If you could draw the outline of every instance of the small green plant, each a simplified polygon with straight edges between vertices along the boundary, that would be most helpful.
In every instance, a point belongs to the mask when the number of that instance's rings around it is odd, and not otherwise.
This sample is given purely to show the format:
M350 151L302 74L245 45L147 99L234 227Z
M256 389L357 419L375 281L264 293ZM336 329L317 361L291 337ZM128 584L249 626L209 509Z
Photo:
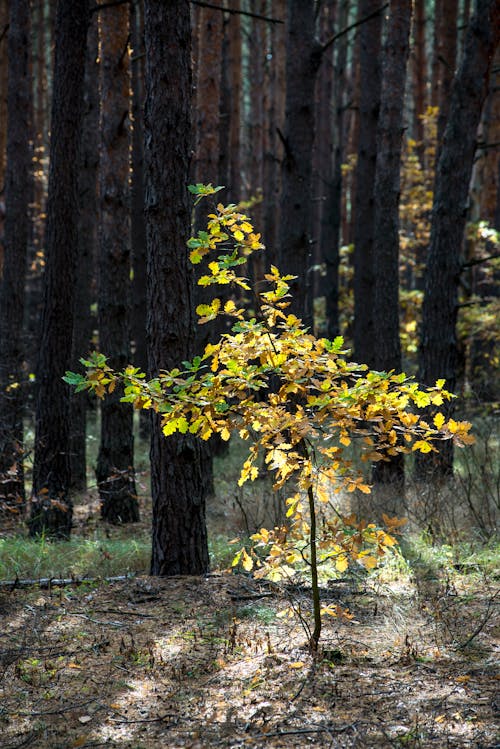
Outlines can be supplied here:
M197 281L202 286L224 286L233 290L233 296L223 303L219 297L197 307L200 325L223 315L233 318L232 332L222 334L216 343L209 343L202 354L148 381L141 370L130 365L121 373L109 368L105 354L96 352L83 361L87 374L67 373L65 379L79 391L89 390L102 398L121 382L125 391L121 401L132 403L136 409L153 409L161 414L163 434L189 433L207 441L215 433L226 442L234 432L250 444L238 484L257 478L261 464L274 476L274 489L287 488L285 524L270 530L264 528L252 536L253 546L238 551L232 564L260 576L280 579L294 573L294 566L305 567L311 579L313 619L309 645L315 652L320 638L322 613L341 615L340 607L321 607L317 567L329 563L342 573L351 564L370 570L397 544L393 535L402 523L396 518L384 517L386 529L338 512L319 523L318 506L329 504L331 496L342 491L370 493L370 487L345 452L354 440L360 444L363 462L383 461L399 453L436 451L435 441L452 438L459 446L471 442L470 423L448 420L437 410L431 424L411 409L438 407L453 396L444 389L444 379L425 390L404 374L377 372L350 361L341 336L332 341L314 336L295 315L288 312L291 275L282 275L274 265L265 277L269 288L256 294L248 314L238 295L252 291L250 282L241 272L249 256L264 247L248 216L240 212L237 206L217 204L216 212L209 214L207 228L188 241L191 262L198 265L208 257L208 272ZM197 198L217 192L217 187L195 185L189 189Z

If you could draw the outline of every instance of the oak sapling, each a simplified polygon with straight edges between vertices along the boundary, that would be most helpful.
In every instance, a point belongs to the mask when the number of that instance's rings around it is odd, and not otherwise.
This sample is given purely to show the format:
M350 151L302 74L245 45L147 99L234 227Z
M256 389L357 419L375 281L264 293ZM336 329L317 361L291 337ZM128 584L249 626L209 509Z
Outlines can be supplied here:
M223 303L217 296L197 308L200 325L224 314L234 320L231 331L220 335L218 342L208 344L201 354L150 380L133 365L115 373L107 364L105 353L94 353L83 361L87 374L67 373L65 380L80 390L91 390L103 399L120 381L124 388L123 402L131 402L136 409L153 409L161 414L163 431L166 437L176 432L190 433L204 440L217 433L226 442L234 432L250 444L248 455L242 466L239 484L258 478L261 459L274 478L274 488L291 488L286 503L286 523L273 529L262 529L252 537L253 545L236 553L234 563L259 576L284 577L298 565L310 571L313 617L309 640L311 651L316 652L321 634L321 614L346 615L339 607L321 606L317 566L330 562L341 572L351 564L371 569L397 544L393 534L403 522L385 516L386 530L335 510L319 524L316 518L320 507L330 504L331 496L342 491L370 493L370 486L349 458L347 449L355 439L360 445L363 462L383 461L398 453L436 451L435 441L452 438L459 446L471 443L470 423L448 420L438 411L430 424L412 409L438 407L452 397L440 379L433 388L423 389L405 374L369 371L366 366L349 361L341 336L332 341L314 336L295 315L288 313L290 276L282 275L274 265L266 275L267 289L256 291L251 307L259 312L247 312L240 291L251 292L250 281L240 273L250 254L265 249L248 216L233 205L218 204L214 213L209 214L207 228L188 241L191 262L197 264L208 260L207 273L197 281L201 286L228 286L234 295ZM220 189L198 184L189 188L198 199Z

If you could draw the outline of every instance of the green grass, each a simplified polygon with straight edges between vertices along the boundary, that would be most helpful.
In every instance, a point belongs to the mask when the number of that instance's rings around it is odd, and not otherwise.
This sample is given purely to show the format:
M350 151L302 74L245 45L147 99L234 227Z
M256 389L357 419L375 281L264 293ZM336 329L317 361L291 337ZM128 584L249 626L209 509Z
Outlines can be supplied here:
M84 577L107 577L131 573L148 574L150 560L150 538L126 539L86 539L75 537L68 541L31 540L23 536L15 536L8 538L0 539L0 579L7 580L18 578L26 579Z

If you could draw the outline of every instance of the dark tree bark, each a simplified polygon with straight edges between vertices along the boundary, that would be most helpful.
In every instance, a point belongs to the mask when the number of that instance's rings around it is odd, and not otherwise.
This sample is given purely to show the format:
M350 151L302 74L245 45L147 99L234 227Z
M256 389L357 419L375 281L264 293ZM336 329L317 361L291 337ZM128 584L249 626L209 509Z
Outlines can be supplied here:
M211 8L200 8L197 81L196 90L196 111L197 115L196 132L196 145L195 178L197 182L217 184L219 161L219 126L221 87L221 73L224 13L219 10ZM206 206L202 204L196 212L198 217L197 224L203 222ZM222 8L222 0L216 0L215 4Z
M219 115L219 148L218 171L218 184L229 187L230 151L229 144L230 138L231 116L231 94L229 76L229 65L228 67L230 42L229 37L231 25L228 15L224 15L223 28L223 35L221 53L221 75L220 92Z
M325 286L327 329L327 337L333 340L340 332L339 307L339 272L342 213L342 165L345 161L346 149L346 98L345 91L347 87L346 73L349 38L346 33L337 43L334 62L333 99L334 116L332 126L334 133L334 149L331 179L326 195L326 201L323 212L321 240L322 244L322 254L326 267ZM338 11L337 30L346 28L348 19L348 0L343 0Z
M267 265L278 264L277 247L277 232L279 220L280 168L282 156L282 144L278 136L278 130L283 132L284 109L285 72L284 68L285 58L285 31L284 24L272 24L268 31L270 38L270 56L267 60L266 69L266 82L267 100L265 108L264 159L264 226L263 237L266 247ZM268 0L268 13L274 12L277 17L284 20L286 15L286 0Z
M65 0L57 5L56 36L51 127L50 162L47 213L46 242L46 260L44 282L44 302L41 327L40 350L37 372L37 389L35 451L30 531L33 536L46 534L61 538L69 538L72 522L72 503L68 493L70 482L70 458L69 454L70 412L69 387L61 380L71 361L75 267L75 256L77 245L79 145L81 132L86 40L88 21L88 0Z
M323 56L316 80L315 95L315 139L313 149L313 201L312 256L314 269L313 276L313 299L324 296L326 288L324 275L317 270L332 243L327 211L327 197L333 178L333 114L334 110L332 102L334 75L334 48L332 44ZM329 39L333 34L336 19L335 2L330 1L321 5L318 21L320 39Z
M88 32L88 39L84 88L84 111L82 128L81 165L79 180L79 214L78 247L74 311L72 355L72 367L73 371L82 370L79 359L87 354L91 346L92 326L91 305L92 299L91 288L96 257L98 212L97 193L97 183L99 156L99 103L98 80L98 38L97 17L95 14ZM86 416L88 399L77 393L71 393L71 425L70 442L71 464L71 489L75 491L86 490Z
M127 5L119 5L102 10L100 20L100 86L101 102L100 125L101 140L99 173L100 213L98 309L99 313L99 349L108 356L110 366L119 371L125 368L130 360L130 217L129 162L130 131L129 108L130 79L128 46L129 18ZM115 392L101 402L101 438L96 473L102 507L102 517L114 523L138 522L139 514L134 475L133 411L131 404L120 404L121 391L119 387Z
M132 114L133 122L131 160L132 171L131 176L131 240L133 275L132 292L132 337L134 344L134 364L145 372L147 368L146 322L147 311L146 306L146 230L144 212L144 129L143 125L144 113L144 29L142 4L131 3L130 8L130 30L132 50L131 65L132 99ZM139 418L139 433L144 438L149 438L150 419L148 412L142 411Z
M447 389L454 391L457 379L457 343L456 330L458 285L460 281L462 245L466 220L469 185L476 146L476 134L486 96L493 57L500 40L500 3L496 0L476 0L475 11L467 32L463 59L453 82L449 114L436 174L435 193L430 242L425 280L421 343L419 354L419 380L425 384L433 385L437 379L445 378ZM450 475L453 470L453 447L447 440L443 445L438 455L434 453L420 458L418 464L420 477L424 478L435 473L442 476Z
M290 283L292 298L290 311L302 319L306 325L311 327L313 323L311 258L312 206L311 200L312 184L312 156L314 137L314 84L321 60L321 46L315 39L315 17L313 0L288 0L287 11L286 70L286 105L284 141L284 157L282 167L282 188L280 208L279 250L282 271L298 277Z
M359 33L360 96L359 105L359 136L357 156L355 204L354 245L354 354L357 361L373 366L374 362L373 296L374 283L373 270L374 192L377 145L376 141L380 102L381 74L381 38L383 18L381 12L360 26ZM360 0L359 14L362 19L380 7L379 0Z
M399 330L399 222L400 170L403 129L403 119L406 70L409 51L409 38L412 8L411 0L392 0L390 4L390 15L382 65L382 84L377 137L377 153L374 192L374 240L373 244L374 298L373 315L375 348L374 353L374 365L379 370L401 370L401 350Z
M193 275L188 263L186 244L190 230L190 205L187 189L191 143L191 38L189 0L145 0L146 80L145 139L146 194L145 199L148 252L148 342L149 372L152 377L163 369L170 369L191 356L194 337ZM205 519L205 485L198 441L190 435L176 435L165 439L162 435L159 416L153 415L151 453L151 483L153 507L153 541L151 571L152 575L200 574L207 571L209 563Z
M8 117L7 124L7 161L5 179L5 202L6 212L4 242L3 275L0 271L0 497L0 510L4 505L15 511L24 512L25 497L23 463L23 428L24 394L22 385L23 377L23 326L27 248L29 229L29 179L30 159L29 130L30 86L29 68L30 5L28 0L11 0L8 36L9 66L7 100Z
M231 15L229 19L228 64L229 77L228 86L230 121L229 141L230 145L229 180L229 196L232 202L238 203L242 198L241 177L241 100L242 78L242 48L241 15ZM240 9L240 0L233 0L230 6L236 10Z
M413 30L414 44L411 62L412 62L413 96L414 107L413 128L413 136L417 143L423 143L424 137L424 129L422 117L425 113L427 105L427 92L426 88L427 76L426 31L427 18L425 12L425 0L415 0L414 7L414 17ZM422 166L424 167L424 147L419 145L418 152Z
M8 85L8 63L9 59L8 50L8 35L6 32L0 42L0 91L5 92L0 98L0 122L7 123L7 98L6 94ZM0 191L4 190L5 184L6 154L7 129L5 126L0 128ZM0 30L4 30L9 23L9 6L10 4L8 0L0 0ZM1 258L2 246L0 242L0 268L1 266ZM3 232L0 231L0 239Z
M404 98L412 9L412 0L391 0L387 36L383 51L381 97L377 136L377 153L374 192L374 232L373 255L374 280L373 309L374 340L375 344L373 363L377 370L401 372L401 349L399 327L399 219L400 173L403 127ZM402 454L395 454L390 461L377 463L374 468L374 478L377 482L402 486L404 482L404 462Z
M451 88L455 72L457 53L457 26L458 0L443 0L442 15L442 22L440 34L439 55L439 62L442 66L439 87L438 143L438 155L440 144L441 144L448 117L450 101Z

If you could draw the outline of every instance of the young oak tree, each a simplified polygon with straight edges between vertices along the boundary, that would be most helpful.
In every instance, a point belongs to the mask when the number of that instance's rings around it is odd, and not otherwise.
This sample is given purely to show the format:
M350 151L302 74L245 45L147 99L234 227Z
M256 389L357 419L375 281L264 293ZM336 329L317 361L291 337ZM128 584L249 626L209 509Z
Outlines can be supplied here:
M124 401L140 409L153 409L161 423L163 435L195 435L206 441L214 432L227 441L234 432L251 444L241 472L240 485L258 476L261 455L275 478L275 489L287 485L291 490L287 504L287 522L282 527L261 531L252 537L255 545L249 552L243 548L234 559L249 571L256 565L258 575L284 576L298 563L309 570L312 584L313 620L309 643L315 652L321 633L321 612L342 615L340 608L321 607L317 565L329 563L344 571L351 562L369 569L376 566L379 558L396 543L391 534L373 524L342 516L335 508L317 524L318 506L329 504L332 495L341 491L371 493L361 471L351 462L345 449L356 439L365 462L381 461L402 452L435 450L435 440L452 438L459 444L471 442L470 423L447 421L439 412L430 425L411 409L431 404L438 406L453 396L443 389L444 379L424 391L406 375L374 372L347 359L341 336L332 341L312 335L298 317L288 312L290 278L273 266L266 276L269 289L256 294L257 316L245 313L232 298L222 304L218 297L196 309L202 325L224 313L235 320L231 332L222 334L217 343L209 343L202 354L167 371L161 369L149 382L136 367L117 374L107 364L105 355L98 352L85 361L86 377L68 372L65 379L80 391L90 389L102 398L120 381L124 384ZM248 280L240 272L250 254L264 248L248 217L232 205L217 204L216 212L209 215L208 228L189 240L190 260L196 265L209 255L208 272L198 280L201 286L217 285L250 291ZM200 185L190 189L198 195L213 194L217 188ZM396 518L384 518L389 530L401 524Z

